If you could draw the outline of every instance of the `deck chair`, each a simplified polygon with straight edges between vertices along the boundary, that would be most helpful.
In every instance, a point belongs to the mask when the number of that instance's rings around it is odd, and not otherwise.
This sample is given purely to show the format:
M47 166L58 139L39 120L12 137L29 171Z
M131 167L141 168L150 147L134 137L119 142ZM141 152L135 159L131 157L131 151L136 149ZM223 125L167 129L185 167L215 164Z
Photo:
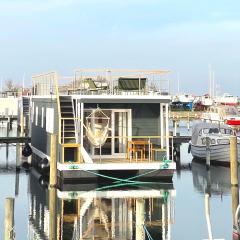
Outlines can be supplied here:
M86 78L82 83L81 81L80 87L79 85L77 91L85 91L93 93L104 90L105 90L106 92L107 88L106 86L102 87L100 86L99 88L96 84L92 78Z

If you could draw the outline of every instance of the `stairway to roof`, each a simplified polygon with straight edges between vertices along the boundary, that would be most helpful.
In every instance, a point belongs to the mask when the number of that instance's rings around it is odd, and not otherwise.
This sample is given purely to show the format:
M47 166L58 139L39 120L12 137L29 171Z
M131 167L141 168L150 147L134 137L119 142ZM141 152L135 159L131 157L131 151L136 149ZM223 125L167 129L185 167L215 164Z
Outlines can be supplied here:
M62 143L76 143L76 133L74 117L74 111L73 104L71 96L60 96L59 98L60 102L61 118L62 119L61 124L61 139Z

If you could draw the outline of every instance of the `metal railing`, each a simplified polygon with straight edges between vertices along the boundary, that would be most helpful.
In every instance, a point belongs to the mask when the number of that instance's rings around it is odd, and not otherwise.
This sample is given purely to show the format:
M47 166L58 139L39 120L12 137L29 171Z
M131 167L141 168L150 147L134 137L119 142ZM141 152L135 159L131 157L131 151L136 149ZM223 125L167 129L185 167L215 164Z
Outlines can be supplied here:
M119 153L113 153L108 155L104 155L96 154L92 155L92 158L101 162L104 162L109 160L112 162L122 162L123 157L127 162L150 162L163 161L167 160L171 162L173 161L173 136L123 136L119 137L108 137L107 140L115 141L115 139L119 139L122 143L121 151L121 157L119 157ZM161 139L164 138L166 142L169 141L169 144L164 143L164 146L161 146ZM101 146L101 152L107 147L106 143ZM112 151L112 145L108 146L108 150ZM171 146L171 153L167 146ZM88 141L86 136L84 136L85 141ZM92 152L90 148L88 153ZM99 149L97 148L91 147L94 149Z
M70 142L71 140L71 143L78 143L78 132L76 128L77 123L78 124L80 125L81 119L76 117L70 117L72 118L67 117L63 118L61 116L60 120L59 131L60 129L59 139L60 139L59 143L63 144L68 143L64 141L67 139L69 139ZM67 133L74 133L74 136L66 136ZM72 126L73 126L73 129L69 128ZM75 141L72 142L71 139Z
M162 77L167 75L170 72L167 70L140 70L118 69L76 69L73 76L67 77L61 77L54 71L33 76L32 78L33 82L33 88L32 95L59 95L59 93L64 94L70 94L91 95L91 94L104 95L169 95L169 79ZM139 79L139 84L132 89L125 89L119 87L119 78L128 78L130 84L131 79L137 81L135 80ZM141 82L142 80L146 81L143 85Z

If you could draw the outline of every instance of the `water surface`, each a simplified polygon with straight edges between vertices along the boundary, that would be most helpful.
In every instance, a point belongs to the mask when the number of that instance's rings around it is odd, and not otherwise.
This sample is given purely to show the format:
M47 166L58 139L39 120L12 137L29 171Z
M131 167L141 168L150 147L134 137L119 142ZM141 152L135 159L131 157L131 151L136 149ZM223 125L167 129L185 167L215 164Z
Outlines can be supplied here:
M161 183L141 184L133 184L129 186L83 185L66 185L63 189L49 191L47 186L34 171L26 171L22 168L20 172L16 172L16 159L23 160L19 155L19 146L9 145L0 145L0 180L1 184L0 191L0 235L3 240L4 228L4 206L6 197L11 197L15 199L14 215L15 219L14 228L16 239L49 239L50 234L57 239L91 239L143 239L170 239L177 240L208 239L209 236L205 211L205 197L208 193L209 199L211 228L214 239L232 239L233 228L232 223L232 198L230 182L229 168L212 166L208 172L203 164L193 161L191 155L187 153L188 144L181 144L181 163L186 166L191 163L191 168L187 168L177 171L174 175L172 184ZM183 123L180 128L183 135L190 134ZM0 134L5 135L6 131L0 127ZM15 134L13 129L9 134Z

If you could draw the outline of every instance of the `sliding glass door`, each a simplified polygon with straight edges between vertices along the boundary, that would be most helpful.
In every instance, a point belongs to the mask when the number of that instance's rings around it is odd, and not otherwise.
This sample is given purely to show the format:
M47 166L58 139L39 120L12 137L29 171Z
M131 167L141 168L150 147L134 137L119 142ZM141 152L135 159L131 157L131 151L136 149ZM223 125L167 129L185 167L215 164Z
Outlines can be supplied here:
M101 158L124 158L126 155L127 146L127 142L131 139L132 131L132 122L131 109L102 109L102 110L110 119L108 137L105 143L101 148L100 152L100 148L97 148L93 146L89 147L91 148L90 153L92 156L92 158L98 158L101 152Z

